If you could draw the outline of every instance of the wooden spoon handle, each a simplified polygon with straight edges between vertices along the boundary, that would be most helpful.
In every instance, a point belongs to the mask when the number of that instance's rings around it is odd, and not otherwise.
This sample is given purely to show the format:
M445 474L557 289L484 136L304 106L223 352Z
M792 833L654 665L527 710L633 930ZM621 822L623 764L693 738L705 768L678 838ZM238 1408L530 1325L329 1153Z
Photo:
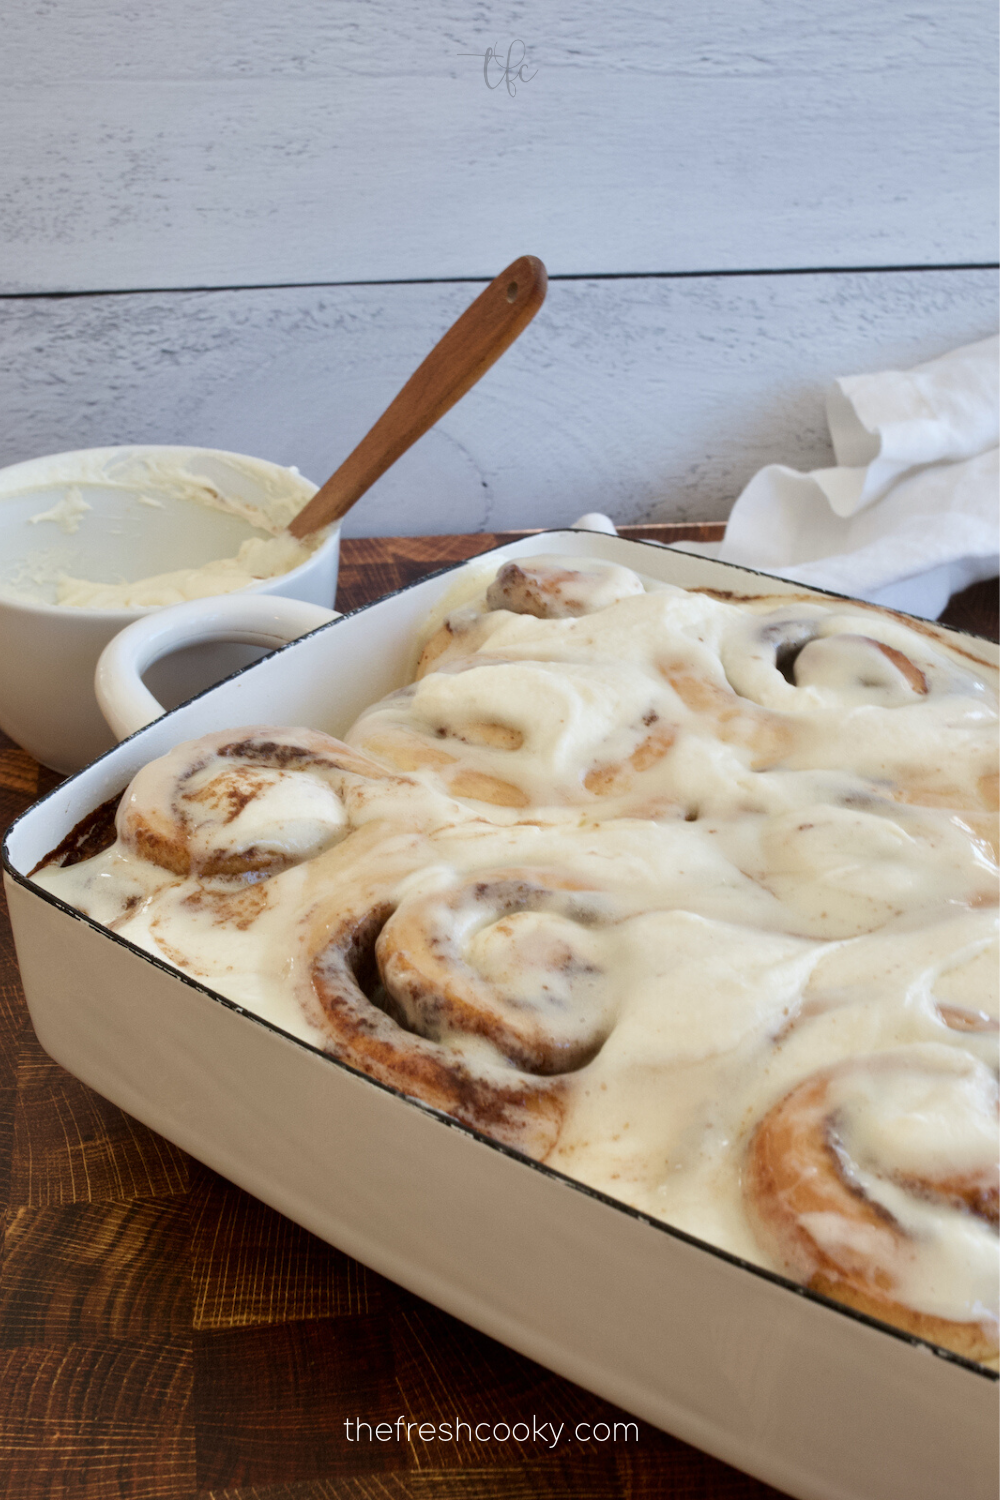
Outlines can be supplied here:
M299 539L343 517L371 485L420 437L472 387L527 326L544 301L548 281L544 264L535 256L522 256L509 265L475 300L443 336L353 452L291 522L288 530Z

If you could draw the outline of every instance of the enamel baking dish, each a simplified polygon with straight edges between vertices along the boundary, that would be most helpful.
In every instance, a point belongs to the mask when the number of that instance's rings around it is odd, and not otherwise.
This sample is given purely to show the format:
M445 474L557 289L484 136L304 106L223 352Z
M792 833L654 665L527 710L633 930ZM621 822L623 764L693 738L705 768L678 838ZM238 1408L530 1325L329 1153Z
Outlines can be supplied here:
M529 1161L340 1064L142 952L37 888L27 873L90 811L123 788L139 767L183 740L246 723L304 724L341 735L364 707L407 680L414 630L452 580L443 573L317 629L154 722L65 783L14 823L4 848L5 881L28 1004L40 1041L53 1058L120 1107L309 1230L447 1311L625 1409L802 1500L939 1500L944 1493L974 1500L996 1497L998 1381L991 1373L828 1302ZM507 557L549 552L606 558L668 582L756 593L801 593L800 587L650 544L573 531L541 534L503 549ZM993 657L994 647L976 640L976 654Z

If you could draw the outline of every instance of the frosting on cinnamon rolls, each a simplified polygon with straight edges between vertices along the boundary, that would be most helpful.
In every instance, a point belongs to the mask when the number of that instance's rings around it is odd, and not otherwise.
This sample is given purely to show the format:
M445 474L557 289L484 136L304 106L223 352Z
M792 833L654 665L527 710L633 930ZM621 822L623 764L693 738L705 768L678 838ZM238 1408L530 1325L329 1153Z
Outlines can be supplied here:
M267 874L313 856L345 834L350 824L350 803L369 781L386 780L387 769L323 734L304 729L290 731L268 728L219 733L182 746L140 771L125 794L116 819L121 844L140 857L179 876L240 876Z
M744 1186L748 1209L762 1241L790 1272L814 1289L974 1359L995 1359L998 1349L995 1311L998 1198L996 1078L986 1067L954 1049L926 1046L881 1052L814 1074L799 1084L759 1121L748 1147ZM967 1316L954 1318L955 1287Z
M996 1357L997 784L995 670L941 632L875 609L803 595L738 599L654 583L609 564L536 557L468 569L415 645L413 680L363 713L341 743L315 730L237 729L182 747L140 773L122 800L116 844L90 861L35 877L96 919L382 1083L692 1234L896 1326L979 1360Z
M613 1026L614 1001L601 960L601 945L593 941L594 929L613 920L607 895L563 873L534 868L483 871L448 889L410 897L388 919L377 941L378 967L387 990L406 1023L417 1033L448 1037L483 1037L516 1067L533 1074L550 1075L577 1070L595 1055Z
M391 901L368 898L344 914L312 958L309 979L321 1009L326 1046L337 1058L533 1156L545 1157L557 1139L565 1101L558 1080L533 1076L533 1054L511 1036L503 995L483 995L483 981L464 972L460 986L451 974L445 994L428 987L427 979L443 966L434 951L436 934L427 933L427 911L394 912ZM413 937L415 929L423 963L398 942L399 929Z

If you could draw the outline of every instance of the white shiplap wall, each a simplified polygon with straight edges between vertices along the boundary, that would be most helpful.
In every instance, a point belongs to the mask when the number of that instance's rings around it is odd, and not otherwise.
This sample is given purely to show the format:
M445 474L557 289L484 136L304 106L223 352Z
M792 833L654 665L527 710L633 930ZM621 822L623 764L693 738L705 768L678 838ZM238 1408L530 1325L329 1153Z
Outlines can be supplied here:
M823 408L823 385L836 374L913 363L992 331L993 272L923 272L554 281L536 321L480 384L382 478L348 520L348 534L422 533L560 524L590 509L604 509L621 519L722 519L747 478L766 462L806 467L831 461ZM448 284L146 294L60 299L15 299L2 305L6 358L0 366L0 408L10 435L7 460L105 442L195 442L294 463L317 482L334 469L384 408L407 373L472 297L475 286Z
M574 0L535 6L328 0L234 0L209 7L196 0L141 7L130 0L53 1L17 7L2 52L0 218L7 290L218 285L490 275L528 247L557 272L572 274L967 262L993 260L994 19L986 0L823 0L720 0L643 4ZM522 38L537 75L516 90L487 89L475 53Z
M342 458L477 287L455 279L487 277L524 250L542 255L556 277L541 316L486 380L371 493L350 523L356 532L429 531L556 523L598 505L622 519L723 516L748 475L769 460L810 468L829 459L820 394L830 375L917 361L995 329L995 195L993 6L982 1L712 0L707 4L481 4L230 0L137 7L132 0L38 0L6 16L0 71L0 463L80 445L139 440L211 443L294 463L319 481ZM531 81L487 90L476 54L519 37L527 44Z

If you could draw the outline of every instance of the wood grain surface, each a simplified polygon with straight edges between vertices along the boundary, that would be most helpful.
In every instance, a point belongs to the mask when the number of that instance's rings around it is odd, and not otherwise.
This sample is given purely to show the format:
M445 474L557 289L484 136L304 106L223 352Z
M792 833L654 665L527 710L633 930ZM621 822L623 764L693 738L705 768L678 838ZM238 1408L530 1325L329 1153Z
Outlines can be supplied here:
M554 1448L534 1439L443 1442L347 1440L344 1421L514 1424L627 1422L627 1415L394 1286L238 1190L73 1079L40 1049L27 1018L5 911L0 914L0 1202L4 1235L0 1263L0 1492L9 1500L526 1500L573 1496L573 1500L764 1500L776 1492L643 1423L617 1441L561 1440ZM345 542L338 607L347 609L510 537L483 535ZM0 824L4 825L60 779L0 738ZM980 585L955 605L955 622L995 635L996 586ZM631 530L661 540L717 537L718 526Z

